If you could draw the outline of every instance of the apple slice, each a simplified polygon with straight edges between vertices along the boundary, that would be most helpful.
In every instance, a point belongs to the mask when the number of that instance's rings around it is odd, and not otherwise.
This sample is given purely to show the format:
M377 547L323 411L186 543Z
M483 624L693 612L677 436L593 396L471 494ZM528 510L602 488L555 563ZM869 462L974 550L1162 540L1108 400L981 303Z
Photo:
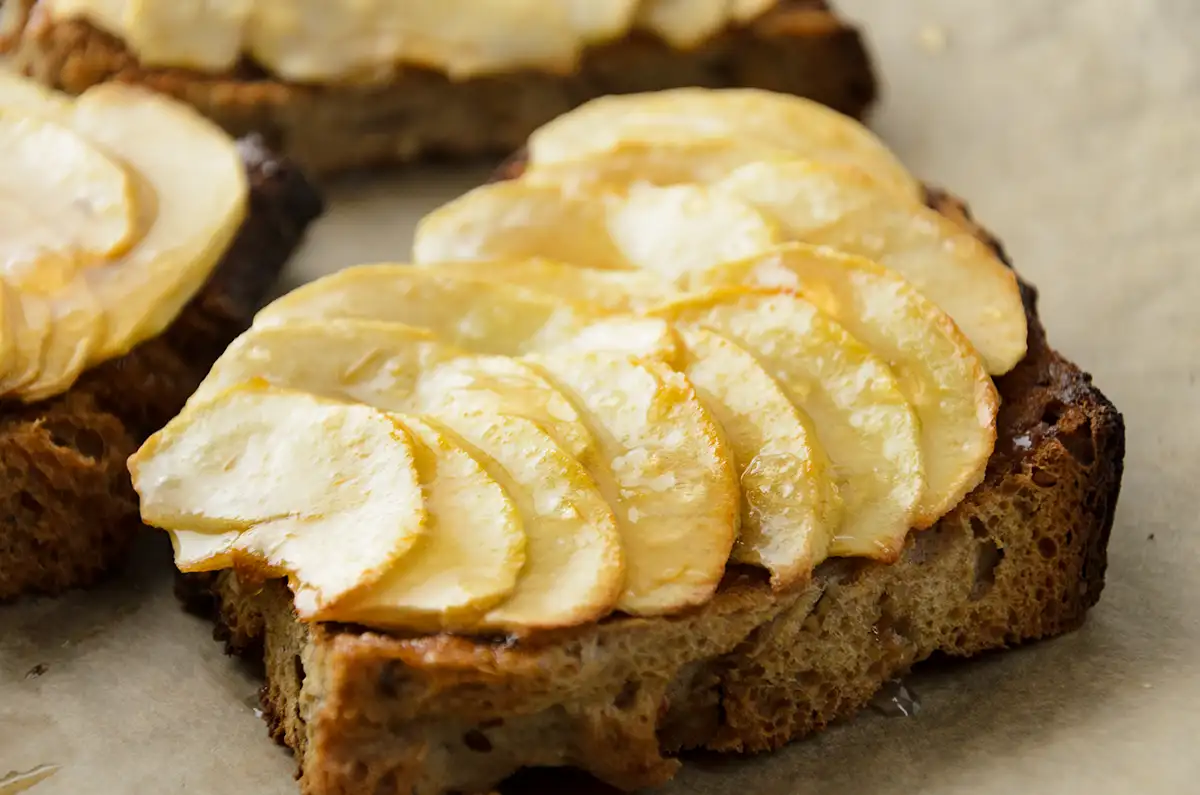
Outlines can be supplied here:
M606 155L627 144L639 143L659 146L681 142L704 141L732 141L815 160L852 164L872 174L899 194L917 200L922 194L922 187L875 135L861 124L811 100L754 89L727 89L683 88L665 91L609 96L593 100L561 116L534 132L529 141L529 170L535 174L542 166Z
M687 273L707 268L719 263L752 255L783 241L778 229L748 204L700 186L678 185L662 187L636 183L628 187L624 200L610 207L607 225L610 235L632 266L656 272L672 282Z
M874 177L851 167L793 160L753 163L739 168L712 186L747 201L778 221L789 238L872 259L896 271L949 315L984 358L990 375L1006 373L1025 356L1027 341L1026 316L1015 274L978 239L946 218L914 200L898 197Z
M721 335L696 327L681 330L687 351L682 371L723 430L735 459L743 496L740 535L732 556L737 561L765 566L771 573L773 588L785 589L807 581L815 564L823 560L842 517L841 499L832 480L828 460L807 417L790 402L775 381L750 353Z
M21 76L7 69L0 69L0 107L26 114L30 114L53 119L61 119L68 115L71 107L71 100L67 95L53 91L30 79Z
M444 361L467 353L437 339L430 331L387 322L356 320L334 320L326 321L292 321L280 326L253 326L231 343L189 400L189 405L207 402L228 389L254 378L276 386L298 389L335 399L370 403L379 408L406 411L420 373ZM402 396L392 403L371 402L386 391Z
M574 459L586 458L593 454L595 442L575 408L556 388L534 369L517 359L495 356L465 356L423 369L410 398L417 410L443 414L464 415L494 415L522 417L538 424Z
M624 569L622 542L611 509L584 468L560 448L538 425L520 416L463 413L451 410L433 415L481 458L492 462L488 469L512 497L520 511L528 540L527 564L512 596L479 621L478 628L524 635L535 630L572 626L598 619L612 610L622 589Z
M721 579L737 532L740 494L731 459L720 430L683 375L656 361L639 362L627 356L594 352L582 354L559 351L525 357L574 404L597 442L597 458L584 462L616 515L625 554L626 578L617 608L635 615L660 615L703 603L711 597Z
M0 394L21 396L22 390L35 381L41 371L41 366L50 333L50 311L46 302L40 300L28 301L24 300L21 289L4 278L4 314L6 337L3 346L11 349L9 365L0 376Z
M778 231L751 207L726 195L713 193L700 186L678 185L667 187L633 184L617 192L599 184L590 184L586 191L564 191L557 185L515 180L484 185L433 211L420 222L415 234L414 259L423 264L447 261L546 258L577 266L604 269L648 269L672 278L678 272L750 255L780 241Z
M243 162L227 134L192 109L146 90L111 82L88 90L75 101L69 120L70 127L134 174L134 204L139 213L140 238L121 256L83 271L100 306L120 309L109 313L105 340L93 356L93 363L125 354L137 344L162 332L205 282L219 258L226 252L245 216L248 188Z
M834 556L865 556L891 562L897 559L915 514L924 486L918 421L887 364L812 304L786 292L728 287L685 299L655 310L655 314L674 320L681 327L695 326L715 330L750 351L775 378L795 405L811 417L820 443L831 460L845 508L843 521L828 550Z
M95 352L103 342L107 325L107 314L86 285L78 280L71 280L52 297L45 299L27 293L22 299L23 305L27 307L36 302L46 306L38 309L38 314L46 318L46 335L37 377L22 388L19 397L26 402L33 402L66 392L93 360Z
M298 612L304 619L331 609L340 601L379 580L392 565L409 553L426 528L426 513L409 434L395 419L371 407L325 401L310 395L251 384L225 392L213 401L188 408L152 437L130 458L129 467L145 522L178 533L239 533L229 553L237 562L268 575L289 574Z
M700 138L658 143L636 140L620 142L615 148L577 159L541 164L520 176L523 182L540 185L556 185L569 194L587 193L601 187L616 190L635 183L665 186L684 184L708 185L718 181L740 167L754 162L795 159L795 155L780 149L740 139L712 138Z
M749 285L793 290L829 315L889 364L903 393L915 410L920 424L926 488L918 507L915 527L926 527L941 517L982 481L995 441L999 396L976 351L945 313L894 272L867 260L799 244L789 244L772 253L725 265L697 276L697 286Z
M651 272L637 270L619 271L582 267L546 259L526 259L522 260L478 261L465 260L421 266L449 276L492 281L534 290L590 307L603 314L634 312L663 302L679 292L672 285Z
M429 330L449 344L482 353L513 355L543 347L571 337L599 315L581 306L526 289L481 280L451 277L435 270L392 264L355 266L303 285L264 308L255 319L255 325L274 325L296 319L313 320L360 319L396 322Z
M263 309L254 321L257 327L338 319L358 319L399 323L428 330L444 342L475 353L513 355L565 346L577 350L612 350L669 361L678 344L669 327L653 319L621 316L606 317L589 308L543 292L471 278L456 278L438 269L396 265L373 265L350 268L302 286Z
M74 268L125 253L138 235L133 181L122 165L65 125L38 116L22 114L4 106L0 98L0 186L0 194L14 199L0 216L0 262L4 262L6 275L18 272L36 290L43 271L35 263L47 254L64 256ZM58 284L44 285L52 291Z
M432 424L414 415L399 415L411 436L428 518L427 531L411 552L398 561L376 582L339 603L329 619L431 632L472 629L485 613L513 593L526 560L526 539L518 510L502 486L487 474L479 461ZM323 618L319 611L312 618Z

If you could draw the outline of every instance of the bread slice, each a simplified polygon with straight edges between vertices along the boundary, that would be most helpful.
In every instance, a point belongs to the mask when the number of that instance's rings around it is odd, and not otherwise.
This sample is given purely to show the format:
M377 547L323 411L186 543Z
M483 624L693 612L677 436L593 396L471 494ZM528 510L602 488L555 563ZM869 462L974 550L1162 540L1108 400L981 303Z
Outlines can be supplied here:
M0 51L9 50L19 68L50 86L76 94L110 78L145 84L191 103L237 136L254 130L266 134L270 143L315 174L373 165L406 162L429 156L503 155L518 148L537 127L584 101L604 94L636 92L690 85L712 87L748 86L809 97L849 115L861 116L876 98L876 86L870 60L857 31L839 19L824 0L784 0L748 26L731 29L691 50L677 50L658 38L640 33L587 50L575 72L565 75L528 70L457 81L435 71L410 67L396 72L387 82L358 85L309 85L280 81L249 62L227 75L142 67L118 40L81 21L56 24L39 12L37 0L8 0L20 9L7 38L0 29Z
M266 149L260 139L239 140L251 185L249 211L236 240L207 283L164 334L88 372L65 394L32 404L0 403L0 549L0 602L27 593L53 594L90 584L119 561L140 524L138 503L124 462L143 440L177 413L223 349L243 330L321 207L321 200L297 168Z
M931 529L910 534L901 560L893 565L846 559L827 561L804 590L773 594L761 572L731 567L714 601L689 613L667 618L616 618L532 641L436 636L402 637L336 624L303 625L294 618L289 591L281 581L246 587L230 572L182 577L180 596L217 614L218 634L233 652L265 660L264 711L274 738L295 750L305 795L483 792L524 766L575 766L623 790L654 786L669 780L680 764L672 755L688 748L740 753L768 751L858 711L885 682L935 653L968 656L1060 634L1077 627L1100 595L1124 455L1123 418L1084 373L1049 347L1037 316L1035 289L1021 285L1029 323L1029 354L997 384L1002 397L998 442L983 484ZM955 198L930 191L929 203L1000 250Z

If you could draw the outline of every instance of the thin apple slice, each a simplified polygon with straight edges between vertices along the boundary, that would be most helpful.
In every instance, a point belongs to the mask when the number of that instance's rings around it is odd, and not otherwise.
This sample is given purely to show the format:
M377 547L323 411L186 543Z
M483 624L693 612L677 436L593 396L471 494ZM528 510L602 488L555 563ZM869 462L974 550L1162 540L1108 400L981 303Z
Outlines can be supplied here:
M395 322L429 330L450 344L481 353L513 355L547 346L574 335L599 315L584 307L534 291L483 280L455 278L434 270L395 264L354 266L309 283L268 305L254 320L260 327L296 320L362 319Z
M134 202L142 235L124 255L83 271L100 306L121 308L109 315L105 339L92 358L97 362L124 354L140 342L161 333L202 285L230 245L245 216L248 187L243 161L225 133L192 109L146 90L111 82L88 90L75 101L69 120L70 127L134 174Z
M778 221L791 239L866 257L896 271L949 315L984 358L990 375L1007 373L1026 354L1027 320L1015 274L973 234L915 200L898 197L874 177L851 167L795 160L752 163L738 169L712 187L743 199Z
M752 255L783 241L778 228L747 203L700 186L678 185L663 187L637 183L629 186L621 201L610 206L607 222L608 233L632 266L652 271L673 282L686 273L707 268L719 263Z
M432 424L414 415L397 415L411 436L429 524L423 538L376 582L341 602L327 618L377 626L432 631L472 630L482 616L513 593L526 560L526 539L518 509L501 485L488 475L479 461Z
M737 531L740 494L731 459L718 426L700 402L687 378L661 363L602 353L559 352L532 355L524 359L534 366L574 404L597 442L597 458L585 463L616 515L626 562L626 580L617 608L635 615L660 615L703 603L711 597L723 575Z
M728 264L697 276L696 287L746 285L793 290L829 315L889 364L906 398L914 407L920 424L926 488L917 509L916 528L928 526L945 514L982 480L995 442L999 396L977 353L949 317L899 275L871 261L799 244L789 244L774 252Z
M207 402L226 390L254 378L279 387L292 388L332 398L368 403L379 408L407 411L419 375L430 367L466 353L437 339L430 331L389 322L354 320L292 321L280 326L254 326L235 339L217 361L189 401L189 405ZM372 403L384 390L403 396L392 403Z
M811 417L820 443L831 460L845 508L843 521L828 550L834 556L865 556L887 561L896 561L914 517L924 486L919 423L888 365L814 305L786 292L727 287L685 299L655 310L655 314L674 320L679 325L705 327L727 336L754 354L796 405Z
M708 185L718 181L740 167L754 162L795 159L795 155L780 149L740 139L712 138L699 138L657 143L637 140L620 142L615 148L576 159L541 164L521 176L522 181L539 185L559 185L562 191L572 194L586 193L601 187L616 190L635 183L665 186L684 184Z
M562 449L538 425L520 416L473 414L449 410L433 415L483 460L492 462L488 470L513 498L522 517L528 541L527 564L511 597L492 610L477 624L480 629L520 634L587 623L609 613L615 606L622 587L625 555L612 511L583 467Z
M49 254L76 260L70 264L77 268L124 253L137 237L138 230L132 177L120 164L67 126L51 120L16 112L0 103L0 194L18 200L6 205L7 211L0 216L0 260L7 275L21 269L23 280L36 282L42 272L36 262Z
M726 89L683 88L665 91L609 96L593 100L561 116L534 132L529 141L529 168L532 173L547 165L606 155L629 143L661 145L693 141L735 141L815 160L851 164L873 174L900 195L915 199L922 195L922 187L878 138L861 124L811 100L754 89Z
M770 571L774 589L786 589L808 580L814 565L824 559L842 516L841 499L832 480L828 459L817 441L809 419L790 402L777 383L750 353L723 336L698 327L681 330L687 351L682 370L723 431L735 458L742 494L741 531L732 559L763 566Z
M462 260L446 263L431 263L423 266L449 276L492 281L534 290L585 305L605 314L634 312L665 301L678 292L672 285L651 272L637 270L619 271L582 267L551 260L539 259L485 261Z
M426 514L409 435L393 418L371 407L330 402L308 395L251 384L230 390L213 401L187 409L149 439L128 463L145 522L176 532L239 533L229 554L241 565L272 575L289 574L299 614L306 618L329 609L353 593L371 585L411 549L425 530Z
M94 358L95 352L104 341L107 323L107 314L86 285L79 280L72 280L60 288L56 294L45 299L33 294L25 294L21 300L26 307L35 302L44 304L46 308L37 310L47 318L46 338L37 377L22 388L19 397L26 402L34 402L66 391L78 378Z
M0 107L27 114L31 114L53 119L61 119L69 115L72 100L65 94L48 89L35 81L21 76L9 69L0 69Z
M678 185L667 187L633 184L616 191L591 183L586 191L566 191L554 184L538 184L517 180L484 185L433 211L421 221L415 233L414 260L423 264L448 261L547 258L573 265L601 269L648 269L673 278L674 273L749 255L780 241L778 230L747 204L698 186Z
M602 269L631 268L606 228L607 205L618 199L596 187L588 197L566 197L553 185L534 187L519 181L505 181L480 186L434 210L421 219L414 233L413 258L416 263L425 264L457 261L550 258L574 265Z
M673 365L679 355L680 345L678 337L671 325L657 318L614 315L596 320L570 336L543 347L544 350L611 353L627 355L640 359L657 361Z
M8 333L3 346L11 348L9 364L0 376L0 394L18 394L38 378L50 333L50 307L42 300L30 301L24 300L21 289L4 279L4 310L5 329Z
M537 371L517 359L495 356L465 356L423 369L410 397L416 410L440 414L513 416L528 419L547 431L569 456L578 459L591 456L596 444L573 405Z

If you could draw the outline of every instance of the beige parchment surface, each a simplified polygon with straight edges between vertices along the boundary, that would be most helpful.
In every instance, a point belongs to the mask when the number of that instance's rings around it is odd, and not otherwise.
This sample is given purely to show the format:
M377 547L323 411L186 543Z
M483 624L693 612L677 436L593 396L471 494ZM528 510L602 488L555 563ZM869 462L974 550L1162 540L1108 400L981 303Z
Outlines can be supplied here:
M1200 793L1200 334L1200 4L1193 0L842 0L843 9L866 25L886 81L886 100L873 122L916 172L969 198L978 215L1006 241L1020 270L1038 286L1051 342L1088 369L1127 417L1129 448L1124 489L1113 534L1108 588L1085 628L1070 637L951 668L917 673L911 681L923 708L914 718L887 718L872 714L765 758L695 761L664 793L845 794ZM0 772L54 763L60 770L30 791L37 795L177 793L279 795L295 792L292 760L269 741L252 707L257 681L210 640L207 624L180 613L170 596L169 553L151 537L124 576L92 593L0 609ZM295 282L355 262L403 259L416 215L478 181L485 171L454 173L421 171L382 183L345 185L289 276Z

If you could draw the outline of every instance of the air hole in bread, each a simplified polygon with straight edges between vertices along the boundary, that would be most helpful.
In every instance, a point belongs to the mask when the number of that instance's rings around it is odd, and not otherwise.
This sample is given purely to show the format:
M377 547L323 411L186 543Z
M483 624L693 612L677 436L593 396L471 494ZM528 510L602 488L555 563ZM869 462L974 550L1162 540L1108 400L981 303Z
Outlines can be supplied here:
M39 501L28 492L24 491L20 493L19 499L20 507L24 510L39 516L43 510L43 508Z
M487 753L492 751L493 747L491 742L483 732L477 729L472 729L465 732L462 739L465 746L473 751L481 753Z
M1034 467L1031 474L1031 478L1035 485L1044 488L1049 488L1055 486L1058 481L1056 476L1049 472L1040 468Z
M102 436L93 429L75 427L69 424L52 422L46 422L43 427L49 434L51 443L56 447L73 450L85 457L95 461L103 458L106 451L106 443Z
M987 537L988 531L982 520L977 517L972 516L969 521L973 535L977 539L981 539Z
M987 594L995 582L995 570L1000 564L1004 557L1004 551L993 541L986 539L980 541L977 548L977 557L975 575L975 582L970 597L971 601L977 601Z
M622 711L630 710L635 704L640 690L640 683L636 680L631 679L627 681L615 698L613 702L614 707Z
M1095 445L1092 436L1092 429L1090 419L1085 419L1082 423L1070 431L1057 434L1057 439L1074 459L1086 467L1090 467L1095 463L1096 455Z
M1047 426L1054 427L1058 424L1066 407L1059 400L1051 400L1045 407L1042 413L1041 422Z
M1058 549L1057 543L1052 538L1046 537L1042 537L1037 544L1040 554L1047 559L1052 559L1057 555Z

